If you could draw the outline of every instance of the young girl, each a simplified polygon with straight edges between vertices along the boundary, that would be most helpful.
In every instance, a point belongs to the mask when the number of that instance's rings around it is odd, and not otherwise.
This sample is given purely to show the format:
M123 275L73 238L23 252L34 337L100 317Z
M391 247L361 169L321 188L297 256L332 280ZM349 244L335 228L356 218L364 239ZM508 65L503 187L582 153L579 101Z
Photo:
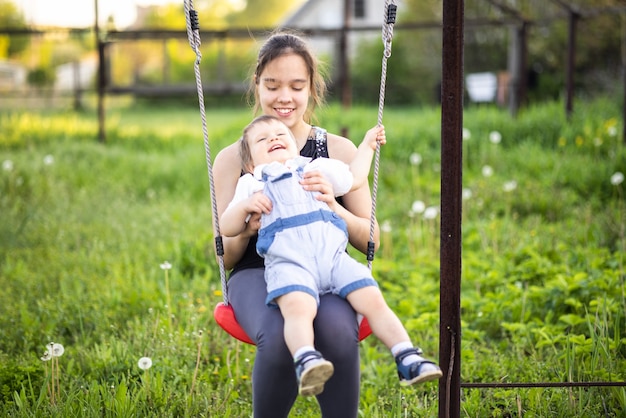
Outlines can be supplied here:
M287 418L298 394L297 380L293 368L293 359L285 343L283 332L284 323L280 310L268 308L264 302L267 296L263 260L256 252L257 233L260 226L260 214L249 220L243 233L231 238L224 238L224 261L226 268L232 269L228 284L229 301L241 326L254 341L257 349L252 376L253 414L255 418ZM313 110L324 102L325 84L320 74L316 58L302 38L293 34L280 32L269 37L260 49L251 80L251 91L254 97L254 111L278 117L290 129L296 141L300 154L307 157L331 157L348 163L356 154L356 147L350 140L327 132L310 124ZM326 382L324 392L317 396L322 415L326 418L354 418L358 417L360 370L357 315L347 301L334 294L321 295L316 318L313 323L316 348L334 365L334 375ZM303 185L307 190L318 192L320 200L326 202L332 210L346 222L350 245L366 254L370 231L371 194L367 183L343 196L340 203L336 201L331 185L318 171L305 173ZM234 143L217 154L213 165L218 213L220 217L233 197L241 171L238 143ZM378 245L380 232L375 225L374 242Z
M395 357L401 384L406 385L436 379L442 376L441 370L435 364L420 357L421 350L414 348L406 331L397 317L387 305L369 269L349 256L346 250L348 240L345 222L330 210L327 204L316 199L317 194L303 190L300 182L303 172L319 170L332 182L335 195L340 196L366 182L372 158L378 143L385 144L384 127L372 128L366 135L349 166L341 161L324 158L313 160L299 156L295 141L287 127L277 118L270 116L259 116L245 128L240 143L241 167L246 173L238 182L234 199L222 215L220 225L224 236L235 236L245 231L247 221L255 214L262 214L256 251L265 258L265 277L268 294L266 301L267 305L279 307L285 321L284 331L286 344L294 358L299 393L304 396L317 395L323 391L325 382L332 376L334 368L314 347L313 319L316 314L320 294L333 293L347 299L356 311L366 317L373 331L391 350ZM306 251L293 251L299 247Z

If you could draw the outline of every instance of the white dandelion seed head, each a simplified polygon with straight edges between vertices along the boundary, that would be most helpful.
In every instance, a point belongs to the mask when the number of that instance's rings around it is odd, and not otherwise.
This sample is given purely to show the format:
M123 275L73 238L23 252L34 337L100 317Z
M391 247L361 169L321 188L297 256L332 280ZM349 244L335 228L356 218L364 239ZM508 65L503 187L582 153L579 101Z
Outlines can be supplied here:
M470 139L471 137L471 131L468 129L467 128L463 128L462 133L462 139L465 141Z
M412 153L409 158L411 165L415 166L419 166L422 162L422 158L421 154L417 153Z
M463 188L462 191L462 199L465 200L469 200L472 196L472 190L468 188Z
M138 367L143 370L147 370L151 368L152 364L152 362L151 358L147 357L141 357L138 361Z
M485 177L491 177L493 174L493 168L491 167L492 166L486 165L482 167L482 175Z
M386 233L390 233L392 230L391 222L389 220L385 220L381 225L381 231Z
M506 192L510 192L514 191L517 187L517 182L514 180L504 182L503 189Z
M46 350L41 358L42 361L48 361L52 359L52 354L51 356L50 351Z
M424 202L420 200L417 200L412 203L411 210L414 214L415 213L419 214L424 212L426 208L426 206Z
M617 127L615 126L610 126L609 128L608 126L607 132L609 136L613 137L617 136Z
M438 215L439 211L439 208L435 206L430 206L425 209L423 214L423 218L427 220L431 220L435 219Z
M615 186L620 185L624 180L624 174L621 172L616 172L611 176L610 180L611 184Z
M161 265L160 263L160 268L163 270L170 270L172 266L168 261L164 261Z
M497 131L491 131L489 135L489 141L493 144L498 144L500 143L502 139L502 134Z
M54 158L53 156L48 154L43 159L44 166L45 165L52 165L54 162Z
M64 353L64 346L61 344L57 343L53 343L52 346L51 352L53 357L59 357L63 355Z
M10 160L4 160L2 164L2 167L4 171L12 171L14 166L13 162Z
M593 140L593 142L594 146L598 147L602 146L603 142L601 138L599 137L595 137Z

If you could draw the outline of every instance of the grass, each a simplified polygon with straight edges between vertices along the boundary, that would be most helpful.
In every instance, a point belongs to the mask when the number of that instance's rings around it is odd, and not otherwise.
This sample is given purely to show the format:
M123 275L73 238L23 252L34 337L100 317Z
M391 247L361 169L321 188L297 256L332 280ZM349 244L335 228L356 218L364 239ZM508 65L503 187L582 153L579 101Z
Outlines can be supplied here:
M212 321L212 308L222 299L218 268L212 253L212 216L200 120L196 108L118 106L107 112L107 144L98 144L95 112L7 112L0 114L0 414L14 417L116 416L201 416L242 417L251 415L251 382L254 348L226 336ZM626 251L626 203L623 183L611 184L614 172L626 173L626 153L621 137L620 108L608 99L578 104L571 120L565 120L560 102L527 108L515 120L503 110L486 106L468 108L464 114L463 173L462 381L470 382L624 381L626 364L626 298L624 258ZM384 118L389 144L382 149L377 214L385 230L373 269L389 302L425 353L438 353L439 293L438 213L423 209L440 205L440 109L386 108ZM463 389L462 415L468 417L571 417L619 416L626 407L625 388L581 388ZM361 345L362 375L360 417L429 417L438 415L437 383L400 389L390 355L378 340L369 337ZM319 114L320 124L335 133L346 127L356 141L376 120L376 108L341 109L332 105ZM251 114L242 109L209 109L207 116L213 154L237 137ZM65 347L54 376L50 373L52 362L40 360L51 341ZM314 399L297 399L292 417L320 416ZM153 367L143 370L137 365L141 357L151 358Z

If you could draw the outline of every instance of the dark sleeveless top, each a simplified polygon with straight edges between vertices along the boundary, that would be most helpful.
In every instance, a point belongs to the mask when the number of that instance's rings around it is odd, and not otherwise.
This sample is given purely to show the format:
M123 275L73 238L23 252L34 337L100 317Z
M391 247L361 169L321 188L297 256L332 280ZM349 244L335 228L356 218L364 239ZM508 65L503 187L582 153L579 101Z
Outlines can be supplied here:
M320 157L324 157L328 158L327 137L327 131L321 128L313 126L312 133L308 138L300 153L301 156L308 157L315 159ZM241 270L256 268L264 268L264 263L263 258L259 256L256 250L257 237L255 234L249 241L246 249L242 257L235 265L231 273L231 275Z

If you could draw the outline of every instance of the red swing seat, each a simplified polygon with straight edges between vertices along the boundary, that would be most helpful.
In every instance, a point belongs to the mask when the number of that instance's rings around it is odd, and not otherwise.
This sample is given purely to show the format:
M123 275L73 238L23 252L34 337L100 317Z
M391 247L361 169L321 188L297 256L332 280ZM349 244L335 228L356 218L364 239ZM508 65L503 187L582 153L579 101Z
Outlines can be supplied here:
M223 302L219 302L214 309L214 317L218 325L229 334L240 341L248 344L255 345L255 344L244 331L237 321L231 305L227 305ZM366 318L362 318L359 329L359 341L361 341L372 333L371 329Z

